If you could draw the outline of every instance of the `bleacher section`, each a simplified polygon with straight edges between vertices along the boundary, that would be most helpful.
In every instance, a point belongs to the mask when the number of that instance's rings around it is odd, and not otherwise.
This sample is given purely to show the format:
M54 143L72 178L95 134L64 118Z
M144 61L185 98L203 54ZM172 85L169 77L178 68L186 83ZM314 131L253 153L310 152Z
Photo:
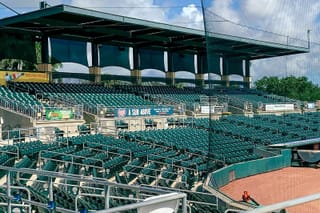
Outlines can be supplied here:
M282 116L268 115L254 115L253 118L242 116L230 116L221 118L220 120L212 121L211 124L212 131L217 135L230 136L238 140L250 142L259 145L267 145L315 138L319 138L320 134L319 130L320 126L319 124L320 112L313 112L315 113L293 114L287 114ZM188 122L200 128L209 129L209 120L204 118L202 119L189 119Z
M187 119L184 126L176 126L166 129L151 129L143 131L120 131L117 137L107 136L100 134L80 134L76 136L64 137L61 133L57 136L55 141L50 143L44 143L38 140L28 142L22 141L14 141L12 145L5 145L0 148L0 164L18 168L32 168L40 170L58 172L62 174L81 175L86 177L103 178L109 181L122 184L137 185L159 188L167 190L175 190L182 191L188 194L188 201L193 212L206 212L215 202L215 197L207 192L201 187L208 173L224 166L228 165L262 158L255 149L259 147L277 143L287 142L311 138L320 137L319 130L320 111L316 113L288 114L280 116L270 115L256 115L252 117L242 116L228 116L209 122L209 118ZM104 198L100 196L104 188L98 185L84 184L80 181L72 181L65 178L53 179L55 199L58 208L75 209L75 200L78 199L78 208L84 208L92 210L104 209ZM14 171L12 175L15 185L28 187L32 194L32 199L38 202L48 203L48 178L41 175L37 176ZM128 200L128 196L136 199L138 195L129 190L115 188L111 189L110 207L132 203L134 200ZM85 196L81 198L76 198L77 192L100 194L96 197ZM1 172L0 181L4 181L5 173ZM27 197L22 192L21 196ZM209 145L209 139L213 142Z
M201 156L196 153L189 152L170 146L156 146L152 144L125 140L124 138L118 139L109 136L107 137L100 134L91 135L87 134L78 136L58 138L56 142L45 144L39 141L29 142L20 142L13 145L2 146L0 160L1 165L9 165L18 168L34 168L41 169L45 171L53 171L68 174L77 174L87 176L106 178L110 181L126 184L143 184L168 190L182 190L188 194L190 203L195 202L192 212L206 211L205 203L210 204L208 199L215 199L213 195L197 191L199 187L204 179L204 173L207 169L208 161L205 156ZM79 190L83 193L94 192L93 194L100 194L103 189L95 185L84 185L77 181L71 181L59 178L54 180L54 188L55 200L58 207L69 209L75 209L75 205L76 194ZM33 201L48 203L48 178L41 176L28 175L20 172L18 173L13 173L12 177L16 185L21 186L26 186L31 192ZM126 200L129 195L136 197L136 195L130 191L113 188L110 193L114 198L110 201L112 206L124 205L134 201ZM86 197L78 200L78 205L88 209L95 210L104 208L103 198L91 197ZM25 198L27 194L20 194ZM12 154L7 154L10 149ZM10 164L6 163L11 159Z
M263 158L262 152L268 145L315 138L320 138L320 112L297 114L274 115L226 116L222 113L212 119L182 116L145 116L136 121L130 116L114 117L115 109L126 108L152 107L173 105L186 106L187 110L194 110L198 107L205 106L213 102L224 107L226 102L229 106L243 110L251 104L253 111L263 110L264 104L277 104L286 101L278 96L267 95L255 90L235 89L216 89L212 91L196 88L181 88L158 86L115 86L111 88L93 84L84 84L15 83L8 88L0 87L0 93L7 102L16 101L18 113L29 113L28 109L35 109L35 114L47 107L59 105L55 100L63 100L72 105L84 105L84 110L97 116L103 110L112 116L109 125L114 124L116 130L114 136L104 136L97 126L95 132L87 125L77 125L77 136L57 126L51 127L52 139L46 143L39 137L35 137L37 132L32 133L33 139L28 140L24 132L12 131L2 135L8 142L0 147L0 164L20 169L27 168L55 172L68 175L52 180L57 207L68 209L84 208L91 210L99 210L105 208L105 202L102 193L105 189L101 186L68 179L76 174L85 177L100 178L115 183L164 189L170 191L184 191L188 196L188 204L193 212L202 212L215 211L217 198L202 188L208 173L225 166ZM48 177L41 175L26 174L14 171L11 176L15 185L27 187L31 192L33 201L45 203L49 202L48 193ZM125 189L114 187L110 190L110 207L128 204L143 198L138 193ZM5 182L5 171L0 171L0 182ZM79 192L96 195L76 197ZM146 128L142 129L128 128L138 124ZM285 103L297 104L293 99ZM269 157L277 154L269 152ZM20 107L27 107L24 112ZM210 100L209 95L215 98Z
M27 92L16 92L6 87L1 86L0 89L0 94L1 98L0 101L0 105L5 108L7 108L16 112L24 114L29 116L34 117L38 114L37 113L42 111L43 105L35 96L36 95L32 95Z
M39 107L44 106L49 107L48 102L42 100L50 100L49 103L54 103L54 100L59 100L69 104L78 105L83 105L85 111L96 115L102 112L112 116L116 108L128 108L155 107L161 105L176 105L182 112L186 109L195 113L204 113L200 106L208 106L209 102L208 96L213 96L215 99L216 113L220 113L229 110L239 113L254 112L263 112L268 111L267 105L292 104L289 110L300 110L301 103L298 101L279 96L262 93L261 91L239 88L217 88L212 90L197 88L179 88L167 86L133 86L133 85L106 87L102 85L92 84L65 84L61 83L57 84L41 83L16 83L8 85L10 89L3 88L2 91L9 101L14 100L18 98L22 103L17 106L35 106ZM279 111L289 111L285 108L279 108ZM28 109L18 109L23 112Z
M206 89L188 87L184 88L178 88L166 86L121 86L120 89L128 91L146 97L150 99L165 102L184 103L187 109L195 111L200 110L198 106L203 106L209 103L203 102L202 97L211 96L216 97L215 105L223 107L227 104L232 107L248 112L254 111L255 112L262 111L266 111L265 104L278 104L289 103L294 104L294 108L299 108L301 103L299 101L280 96L267 94L257 90L241 88L227 88L223 87L210 90Z
M199 103L200 101L200 97L204 95L206 95L206 91L201 89L195 88L179 88L167 86L118 86L118 88L147 98L151 100L154 100L164 102L174 103L178 104L180 103L184 103L187 109L193 109L195 103Z
M42 98L52 99L59 98L74 104L79 104L84 105L84 110L91 113L96 114L98 113L97 109L98 105L101 105L109 110L107 113L113 114L115 108L135 108L147 106L151 107L156 105L156 104L139 96L125 92L120 89L115 88L108 88L101 85L89 84L59 84L37 83L16 83L16 88L23 88L31 93L35 93L40 94Z
M142 141L161 146L172 147L173 149L184 150L191 153L195 153L201 156L207 156L209 151L209 142L208 131L204 129L190 128L174 128L176 129L155 130L128 132L123 133L124 137L134 141ZM260 157L254 153L254 146L253 142L243 140L235 138L231 135L226 135L217 133L213 133L210 139L214 141L211 147L211 151L215 153L215 158L228 164L233 163L256 159ZM201 159L197 158L190 159L188 154L180 154L182 155L175 156L171 159L167 157L163 157L167 163L174 162L182 165L191 165L198 161L195 165L201 168L205 165L205 161L201 161Z

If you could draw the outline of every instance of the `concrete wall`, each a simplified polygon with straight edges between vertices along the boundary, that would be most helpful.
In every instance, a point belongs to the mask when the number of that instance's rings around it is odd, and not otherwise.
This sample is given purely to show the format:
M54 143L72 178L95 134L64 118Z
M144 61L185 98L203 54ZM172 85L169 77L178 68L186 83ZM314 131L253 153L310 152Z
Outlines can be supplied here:
M29 128L33 126L33 124L30 118L17 114L7 110L3 109L0 108L0 117L3 117L4 123L3 127L1 128L4 130L8 130L16 128Z

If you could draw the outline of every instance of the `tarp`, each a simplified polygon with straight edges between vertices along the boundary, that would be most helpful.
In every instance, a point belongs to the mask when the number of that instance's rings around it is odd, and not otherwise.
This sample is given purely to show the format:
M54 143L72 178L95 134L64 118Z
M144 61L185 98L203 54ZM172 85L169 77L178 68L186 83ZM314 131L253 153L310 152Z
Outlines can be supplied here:
M304 161L310 163L314 163L320 161L320 151L316 150L298 150L297 152L300 158Z
M85 42L76 41L50 38L51 46L51 53L53 62L71 62L78 63L83 65L88 66L87 55L87 43Z
M164 71L164 52L162 51L146 49L141 49L143 48L139 49L140 64L140 68L138 69L157 69L163 71Z
M221 75L220 62L220 56L216 54L212 53L207 56L209 57L201 57L203 58L201 62L200 61L202 69L202 73L213 73L219 75Z
M28 61L34 63L36 63L36 52L35 43L34 39L32 35L24 34L16 32L14 33L4 32L0 32L0 60L3 59L19 59Z
M170 54L169 53L169 58L171 54L171 58L171 64L169 64L169 71L175 72L180 71L185 71L193 73L195 73L194 55L192 54L184 54L175 52Z
M234 74L238 75L243 76L243 60L238 58L223 58L223 75L229 75Z
M125 47L108 45L102 45L99 50L100 52L100 65L101 67L110 66L119 66L128 69L130 69L129 54L129 47Z

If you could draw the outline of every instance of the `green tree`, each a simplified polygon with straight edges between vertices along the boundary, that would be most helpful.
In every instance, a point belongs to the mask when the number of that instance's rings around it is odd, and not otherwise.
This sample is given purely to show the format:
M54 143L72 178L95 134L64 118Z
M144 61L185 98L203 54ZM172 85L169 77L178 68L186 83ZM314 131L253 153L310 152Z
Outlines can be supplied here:
M257 89L263 91L274 94L283 96L304 101L312 101L319 100L320 98L320 88L312 83L313 82L308 81L307 77L298 77L291 76L280 79L277 77L264 77L256 82L255 85Z
M33 71L37 71L38 69L37 64L23 60L17 59L3 59L1 60L0 61L0 69L9 70L16 70ZM36 51L37 63L41 63L41 44L40 42L36 42L35 45ZM52 70L53 72L58 71L58 69L63 67L64 66L60 63L52 63Z

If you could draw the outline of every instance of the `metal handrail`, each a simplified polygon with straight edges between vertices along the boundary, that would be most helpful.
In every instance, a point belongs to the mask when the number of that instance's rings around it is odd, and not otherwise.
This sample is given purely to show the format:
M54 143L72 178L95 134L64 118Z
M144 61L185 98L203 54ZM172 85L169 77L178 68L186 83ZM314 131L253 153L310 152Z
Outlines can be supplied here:
M97 184L102 185L106 187L118 187L131 190L135 190L158 194L167 194L168 191L140 186L133 186L124 184L114 183L102 178L93 178L91 177L72 174L63 173L48 171L40 170L25 168L17 168L4 166L0 165L0 170L4 170L8 172L7 175L8 181L11 180L10 175L11 172L19 172L29 174L34 174L40 176L45 176L50 177L50 184L49 188L50 192L49 193L51 201L53 197L52 194L53 187L52 189L52 178L67 178L68 180L75 181L87 182L93 184ZM183 199L182 204L182 209L184 213L186 213L187 203L186 194L182 193L176 194L175 192L174 196L167 196L160 199L150 200L152 202L142 201L144 202L118 207L121 208L130 209L137 208L158 203L162 203L170 198L169 200L176 199ZM22 199L25 203L35 205L46 208L49 206L29 200ZM7 196L9 197L11 193L10 181L9 181L7 185ZM103 211L111 212L115 212L120 209L114 208L112 209L97 211L98 212L105 212ZM11 199L8 199L8 209L12 210L11 209ZM63 208L63 212L75 212L76 211L67 210L65 211Z
M60 178L67 179L71 181L78 181L87 182L93 184L103 185L114 186L126 189L132 190L145 191L150 193L163 194L168 192L168 191L157 189L153 189L149 187L146 187L134 185L128 185L109 181L104 178L97 178L93 177L74 174L65 173L49 171L41 170L26 168L19 168L11 167L0 165L0 170L5 170L9 172L17 172L29 174L35 174L39 176L46 176L56 178Z

